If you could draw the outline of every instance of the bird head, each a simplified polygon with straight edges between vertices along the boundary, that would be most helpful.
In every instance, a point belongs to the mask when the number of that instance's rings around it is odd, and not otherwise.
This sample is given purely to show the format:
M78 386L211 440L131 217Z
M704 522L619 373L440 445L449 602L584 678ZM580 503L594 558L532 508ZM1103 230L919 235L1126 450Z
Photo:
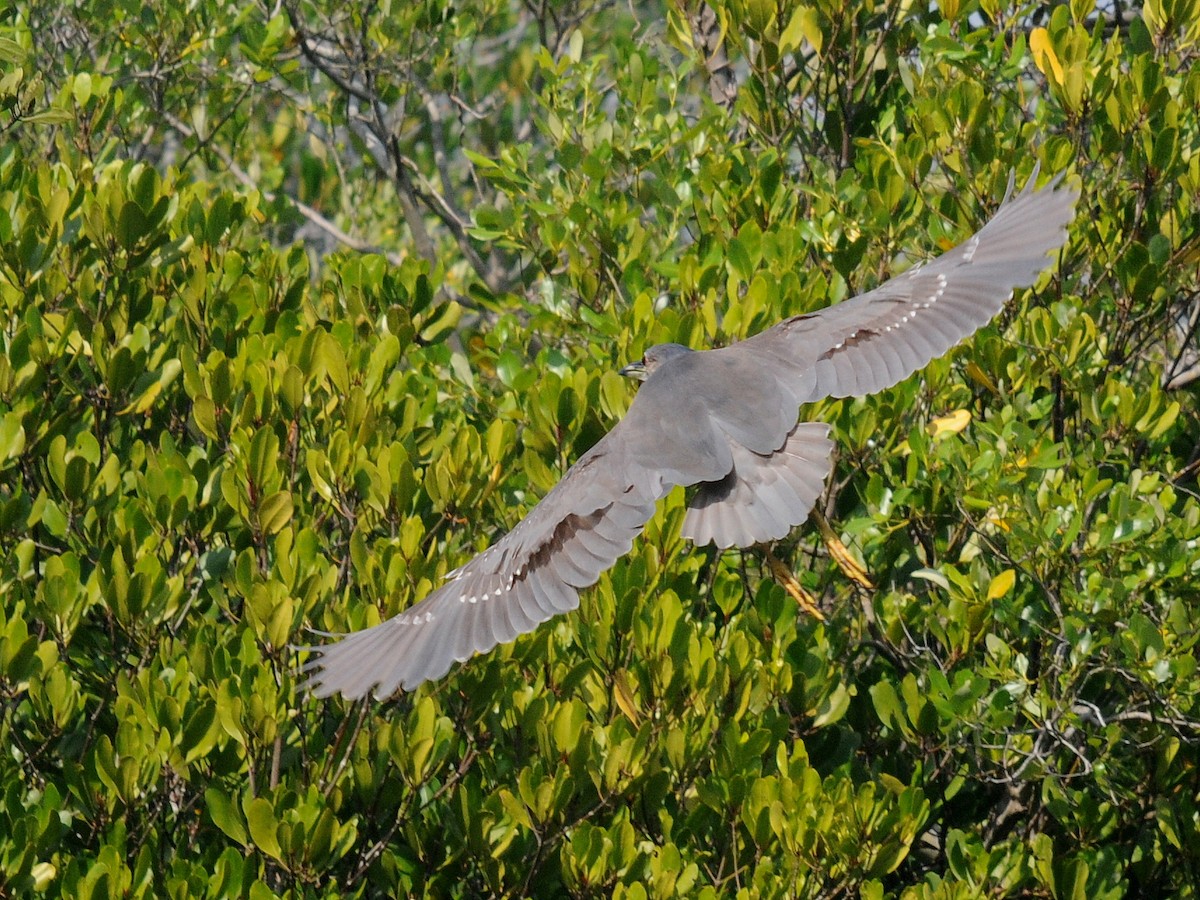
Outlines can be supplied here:
M693 352L688 348L679 344L670 343L653 346L646 350L640 361L632 363L619 370L619 374L643 382L665 363L674 358Z

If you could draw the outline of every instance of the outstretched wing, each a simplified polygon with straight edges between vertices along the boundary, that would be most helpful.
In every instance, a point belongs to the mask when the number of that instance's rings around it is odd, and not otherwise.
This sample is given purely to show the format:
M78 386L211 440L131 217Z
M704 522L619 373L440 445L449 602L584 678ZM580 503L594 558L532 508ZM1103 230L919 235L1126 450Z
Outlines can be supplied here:
M577 607L579 590L595 583L602 572L630 550L634 538L653 513L657 498L673 485L662 484L627 458L619 424L569 470L560 482L504 538L449 575L447 582L420 602L391 619L327 645L304 648L315 655L302 666L309 676L305 686L321 697L340 692L352 700L373 692L379 699L445 674L452 664L509 641L555 615Z
M979 232L955 249L858 297L811 314L793 317L751 338L721 350L732 370L739 363L753 363L763 379L773 375L785 416L793 418L797 405L822 397L863 395L886 388L926 365L982 326L1000 310L1015 288L1031 284L1050 263L1048 255L1063 245L1078 193L1072 188L1060 188L1061 175L1035 192L1036 168L1023 192L1012 198L1013 181L998 212ZM698 543L714 542L718 547L741 546L781 537L808 515L826 476L832 447L823 425L799 425L784 439L775 421L776 410L764 410L761 403L752 409L762 429L781 445L772 452L753 452L735 445L732 470L720 480L705 483L690 502L683 533ZM744 415L747 407L735 399L722 398L722 406L711 411L716 418ZM772 395L764 386L757 392L761 401Z
M994 317L1016 288L1031 285L1051 263L1049 255L1063 246L1079 191L1061 185L1062 173L1035 191L1036 167L1024 189L1012 198L1013 178L999 211L979 232L947 253L890 280L871 291L818 312L792 317L726 350L751 352L770 365L778 378L793 385L803 382L803 400L866 395L891 386L952 348Z

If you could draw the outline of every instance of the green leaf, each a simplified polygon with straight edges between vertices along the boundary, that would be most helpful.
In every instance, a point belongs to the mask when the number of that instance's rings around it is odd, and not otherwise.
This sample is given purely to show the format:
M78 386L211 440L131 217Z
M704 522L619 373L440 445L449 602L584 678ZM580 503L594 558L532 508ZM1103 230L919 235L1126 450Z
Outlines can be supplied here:
M72 88L74 98L77 105L82 106L86 105L92 94L92 80L90 74L82 71L74 76Z
M198 396L193 400L192 414L194 423L204 435L213 440L220 440L216 417L216 408L212 400L205 396Z
M260 502L258 512L260 527L264 534L270 535L278 533L291 520L293 512L292 494L286 490L281 490L265 498Z
M869 692L879 720L885 725L891 727L899 727L903 720L903 711L898 693L890 682L882 681L872 686Z
M61 109L54 108L38 112L28 116L24 117L23 121L30 124L43 125L60 125L74 121L74 116L69 111Z
M143 211L135 202L130 201L123 204L118 218L116 235L122 247L127 250L133 250L149 234L149 224Z
M1171 254L1171 243L1169 238L1165 235L1160 233L1151 236L1148 242L1147 247L1151 264L1158 266L1162 266L1166 264L1170 258Z
M26 436L22 420L22 416L14 411L6 412L0 423L0 461L5 463L18 458L24 453Z
M16 65L21 65L24 61L26 57L26 52L23 47L15 41L5 37L0 37L0 62L3 62Z
M279 442L274 430L268 426L263 426L256 431L251 443L247 465L247 475L260 491L276 483L278 474Z
M282 860L282 851L277 837L278 825L271 803L263 797L257 797L242 801L250 837L256 847L276 860Z
M205 800L209 815L213 822L223 833L236 842L244 846L249 846L249 839L246 827L237 807L230 797L215 787L208 787L204 793Z

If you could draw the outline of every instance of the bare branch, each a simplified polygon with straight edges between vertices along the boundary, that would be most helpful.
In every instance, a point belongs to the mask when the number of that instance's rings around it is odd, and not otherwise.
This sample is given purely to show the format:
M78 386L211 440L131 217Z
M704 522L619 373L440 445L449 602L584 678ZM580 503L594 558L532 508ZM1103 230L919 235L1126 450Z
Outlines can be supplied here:
M348 234L312 207L295 198L282 193L262 189L247 172L240 167L226 150L211 141L199 139L202 147L217 156L236 179L245 186L258 192L271 201L284 200L293 205L302 216L342 244L356 251L383 255L393 264L399 264L403 257L393 251L389 251L360 238ZM162 115L172 128L190 138L197 138L195 131L169 112L163 111Z

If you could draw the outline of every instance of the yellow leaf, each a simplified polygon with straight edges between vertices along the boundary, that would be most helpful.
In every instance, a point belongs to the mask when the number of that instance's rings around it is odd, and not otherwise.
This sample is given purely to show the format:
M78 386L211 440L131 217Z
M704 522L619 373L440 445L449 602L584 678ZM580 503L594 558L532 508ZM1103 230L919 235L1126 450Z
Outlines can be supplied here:
M995 395L999 395L999 390L995 383L987 373L978 365L974 362L968 362L966 368L967 375L975 381L981 386Z
M145 388L139 396L118 412L119 415L133 414L143 414L150 410L165 387L170 384L182 371L182 363L178 358L167 359L158 375L158 380Z
M1015 581L1015 573L1013 569L1007 569L992 578L988 589L987 596L988 601L999 599L1008 594L1013 588Z
M806 590L802 587L785 565L767 549L765 556L768 567L776 580L796 601L800 609L820 621L825 621L824 615L817 606L815 598Z
M929 424L928 432L936 438L949 434L957 434L964 430L971 421L971 413L964 409L959 409L947 415L933 419Z
M148 411L161 392L163 387L162 383L157 381L152 383L143 391L141 395L118 412L119 415L124 415L132 413L138 414L142 414Z
M832 557L844 574L861 586L869 590L874 589L874 585L870 580L864 567L855 559L851 555L848 549L840 539L833 531L827 519L815 509L811 516L816 520L824 542Z
M1051 44L1049 33L1044 27L1037 27L1030 33L1029 46L1034 58L1035 63L1041 72L1049 77L1061 87L1064 82L1064 75L1062 67Z
M29 874L33 881L34 890L40 893L46 891L57 876L57 869L52 863L42 862L34 865L31 869Z
M779 41L779 48L781 53L793 52L801 47L802 41L806 40L815 50L819 56L823 46L823 34L820 28L820 20L816 9L810 6L802 5L795 9L788 24L781 34Z
M503 469L501 463L497 462L493 468L488 481L481 496L479 503L481 504L489 498L495 488L499 483L503 474Z
M635 727L639 725L641 717L636 700L629 684L628 675L625 669L619 669L614 673L613 688L614 700L621 711Z
M1178 261L1183 265L1189 265L1200 264L1200 236L1192 236L1184 246L1180 247L1178 254Z
M1007 533L1011 533L1011 527L1005 517L994 511L990 511L985 517L985 522L994 526L1002 530Z

